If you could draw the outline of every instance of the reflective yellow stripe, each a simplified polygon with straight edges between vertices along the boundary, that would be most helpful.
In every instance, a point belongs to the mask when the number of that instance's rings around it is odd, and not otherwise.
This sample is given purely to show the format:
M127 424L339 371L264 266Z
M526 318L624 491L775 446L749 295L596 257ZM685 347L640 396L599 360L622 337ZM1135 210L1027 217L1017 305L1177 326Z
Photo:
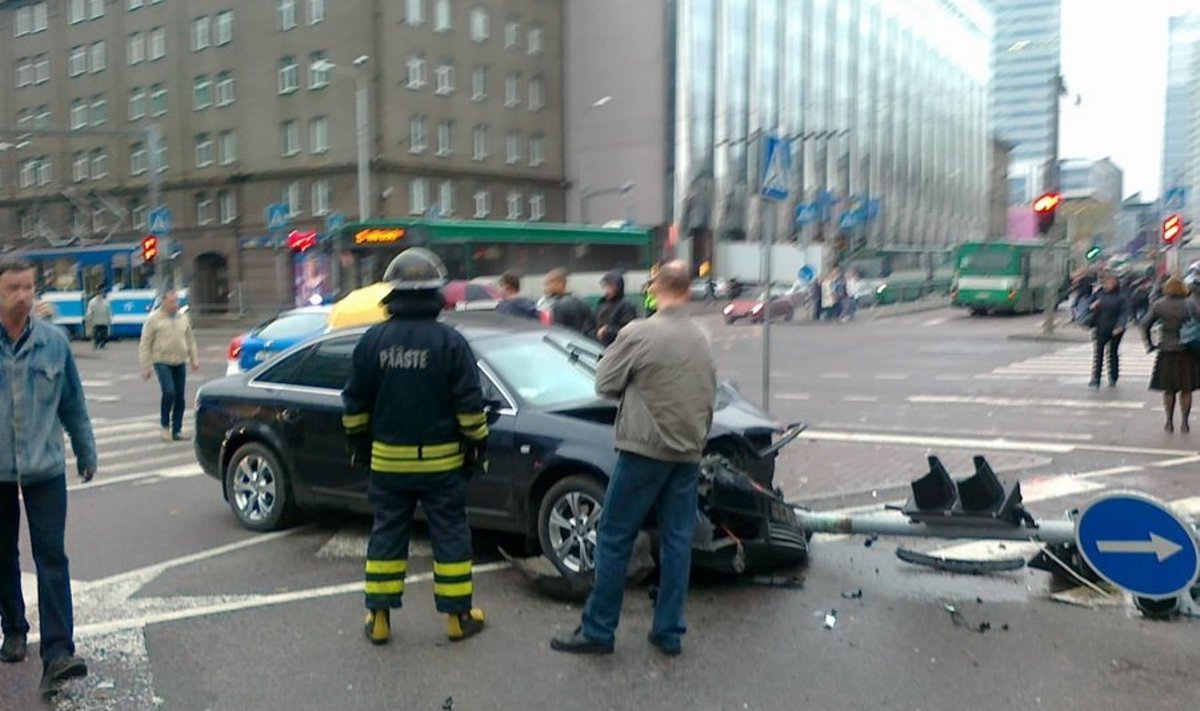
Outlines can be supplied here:
M346 429L354 429L361 428L369 424L370 418L370 413L362 413L358 414L345 414L342 418L343 427Z
M472 574L472 561L448 563L441 563L434 561L434 574L440 576L459 576Z
M398 473L402 474L411 473L417 474L446 472L462 468L464 464L464 456L460 454L455 456L431 460L394 460L372 456L371 469L383 473Z
M462 430L465 437L474 440L482 440L487 438L489 431L486 424L476 427Z
M457 414L458 425L463 428L468 428L487 423L485 413L479 412L481 413L461 414Z
M406 560L366 560L365 572L369 574L389 574L402 573L406 572L407 565Z
M367 581L365 584L365 594L372 594L381 595L392 594L400 594L404 592L405 585L404 581Z
M473 583L468 581L459 583L435 583L434 588L434 595L444 597L464 597L472 595L473 591Z
M421 446L409 445L393 445L377 441L372 443L372 455L392 459L419 460L432 460L449 457L460 453L461 447L459 443L434 444Z

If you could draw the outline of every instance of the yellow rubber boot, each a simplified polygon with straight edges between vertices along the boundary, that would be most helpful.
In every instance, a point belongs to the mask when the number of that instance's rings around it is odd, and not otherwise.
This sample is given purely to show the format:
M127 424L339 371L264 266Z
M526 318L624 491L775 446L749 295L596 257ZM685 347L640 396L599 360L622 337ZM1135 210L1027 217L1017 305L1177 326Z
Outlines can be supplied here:
M369 610L364 623L364 631L367 638L373 645L382 645L388 643L390 636L390 617L389 610L384 609L382 610Z
M477 634L482 631L485 625L485 615L482 609L474 608L466 613L456 613L448 615L448 636L451 641L460 641Z

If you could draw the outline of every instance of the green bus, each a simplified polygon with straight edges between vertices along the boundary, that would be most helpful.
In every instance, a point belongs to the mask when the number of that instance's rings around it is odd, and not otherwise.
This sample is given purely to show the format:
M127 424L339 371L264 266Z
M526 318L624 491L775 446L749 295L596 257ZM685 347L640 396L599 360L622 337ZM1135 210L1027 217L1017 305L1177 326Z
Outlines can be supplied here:
M953 250L946 248L914 247L889 247L859 252L848 259L842 269L856 271L862 279L861 293L855 294L861 305L898 303L916 300L929 295L949 293L953 276Z
M570 271L570 289L581 297L594 299L600 295L599 277L612 269L625 272L628 291L635 293L647 276L652 256L651 232L633 227L605 227L534 222L459 220L414 218L410 219L383 219L345 224L333 237L334 261L332 279L339 294L380 281L389 262L403 249L421 245L437 253L446 265L450 278L474 281L491 281L510 269L524 276L521 287L530 295L540 294L542 274L562 266Z
M974 315L986 313L1027 313L1055 307L1069 281L1069 254L1066 246L1050 246L1029 242L968 242L959 246L956 253L952 302L954 306L966 308Z

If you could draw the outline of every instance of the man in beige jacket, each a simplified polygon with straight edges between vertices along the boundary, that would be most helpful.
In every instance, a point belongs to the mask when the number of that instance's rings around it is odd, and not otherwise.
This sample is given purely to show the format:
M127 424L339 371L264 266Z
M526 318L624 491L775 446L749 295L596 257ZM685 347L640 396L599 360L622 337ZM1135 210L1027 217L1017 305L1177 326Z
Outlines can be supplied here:
M186 367L189 362L194 373L199 368L198 353L193 331L188 315L180 312L177 292L169 290L164 293L160 307L151 312L143 328L139 348L139 358L143 379L149 380L152 373L157 375L162 392L160 410L161 434L163 441L176 441L181 439L182 423L185 405Z

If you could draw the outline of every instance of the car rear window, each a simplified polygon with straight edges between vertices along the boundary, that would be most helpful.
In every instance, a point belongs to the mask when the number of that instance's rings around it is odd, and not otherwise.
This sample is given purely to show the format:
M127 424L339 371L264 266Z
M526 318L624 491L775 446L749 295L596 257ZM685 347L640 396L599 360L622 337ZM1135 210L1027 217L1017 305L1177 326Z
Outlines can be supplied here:
M320 331L327 323L328 315L324 313L298 313L283 315L276 319L261 329L256 335L259 338L268 340L297 338Z
M596 397L594 378L587 366L594 363L590 350L581 354L582 363L572 358L570 347L549 342L540 333L518 336L482 339L472 344L472 348L486 361L507 387L525 402L536 407L549 408Z

